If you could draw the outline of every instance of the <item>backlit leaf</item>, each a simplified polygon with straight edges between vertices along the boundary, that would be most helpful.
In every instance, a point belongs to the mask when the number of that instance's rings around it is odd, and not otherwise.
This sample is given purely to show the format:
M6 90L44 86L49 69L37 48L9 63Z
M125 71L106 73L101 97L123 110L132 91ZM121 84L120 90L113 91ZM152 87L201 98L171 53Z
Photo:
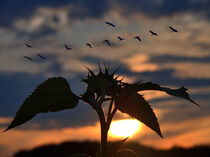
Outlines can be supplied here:
M114 157L138 157L138 155L133 151L129 149L123 149L118 152L117 153Z
M110 157L117 153L122 147L127 140L129 138L125 138L125 139L115 142L109 144L107 148L107 156L111 156Z
M185 87L181 87L177 89L171 89L167 87L161 87L160 85L152 83L152 82L143 83L139 82L136 83L132 84L126 84L126 85L125 89L126 88L134 93L137 92L148 90L154 90L163 91L168 94L172 96L174 96L178 97L183 98L193 103L198 106L201 106L198 104L193 100L192 100L187 92L187 89Z
M107 145L106 153L105 155L101 153L101 150L98 150L96 154L96 157L104 157L102 156L109 157L114 157L118 151L120 151L121 148L124 144L128 138L126 138L122 140L116 142L110 143Z
M55 112L60 111L66 109L71 109L75 107L77 105L78 101L78 97L72 92L68 83L64 78L59 77L57 78L50 78L37 87L28 98L26 98L22 105L19 109L14 119L7 129L4 131L6 131L17 126L22 124L33 118L36 114L40 113Z
M146 125L154 131L160 136L163 137L161 133L157 119L154 113L152 108L150 106L148 102L146 102L142 95L138 94L139 93L135 93L130 95L125 98L120 96L118 101L116 101L116 105L121 112L126 113L132 117L135 118L140 121Z

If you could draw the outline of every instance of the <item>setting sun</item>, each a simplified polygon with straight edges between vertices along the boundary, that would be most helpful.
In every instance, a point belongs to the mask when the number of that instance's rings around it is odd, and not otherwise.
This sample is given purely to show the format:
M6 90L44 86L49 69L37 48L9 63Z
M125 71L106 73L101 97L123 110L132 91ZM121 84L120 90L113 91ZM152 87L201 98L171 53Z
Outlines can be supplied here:
M139 129L140 131L141 125L141 123L137 120L131 119L128 119L124 120L120 120L112 122L111 126L110 127L109 133L111 136L118 137L126 137L134 135Z

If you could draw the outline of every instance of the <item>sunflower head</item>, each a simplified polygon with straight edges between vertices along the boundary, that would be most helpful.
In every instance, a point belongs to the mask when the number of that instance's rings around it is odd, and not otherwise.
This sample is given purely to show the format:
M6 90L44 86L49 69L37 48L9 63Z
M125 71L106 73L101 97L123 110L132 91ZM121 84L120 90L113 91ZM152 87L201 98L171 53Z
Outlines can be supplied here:
M123 80L118 80L118 77L120 76L115 77L115 73L119 70L117 69L111 73L110 74L109 67L109 66L104 65L104 70L103 72L99 64L99 72L96 74L91 70L88 68L88 74L86 78L82 79L82 82L85 82L87 85L87 89L84 95L93 96L91 97L95 98L95 96L100 97L103 91L105 95L109 96L113 96L120 87L121 89L121 81Z

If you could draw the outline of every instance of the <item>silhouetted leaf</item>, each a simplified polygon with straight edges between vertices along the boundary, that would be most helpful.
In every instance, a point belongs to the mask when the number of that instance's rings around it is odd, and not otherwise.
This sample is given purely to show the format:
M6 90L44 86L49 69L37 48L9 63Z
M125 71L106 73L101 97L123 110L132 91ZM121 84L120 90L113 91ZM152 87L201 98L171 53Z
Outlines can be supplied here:
M139 93L135 93L131 95L130 95L125 98L120 96L118 101L116 101L116 105L121 112L129 114L131 117L135 118L140 121L146 125L154 131L160 136L163 137L161 133L157 119L153 111L153 110L148 103L149 102L146 102L142 95L138 94ZM119 100L121 99L125 101L123 101Z
M76 154L68 156L69 157L92 157L90 155L84 154Z
M143 83L139 82L132 84L125 84L128 89L133 92L133 93L142 91L147 90L154 90L163 91L170 95L178 97L183 98L193 103L198 106L200 106L200 105L196 103L196 102L192 100L187 92L187 89L185 87L181 87L177 89L171 89L167 87L161 87L160 85L152 83L152 82Z
M110 157L117 153L122 147L128 138L125 138L125 139L115 142L109 144L107 148L107 156L111 156Z
M115 156L112 157L138 157L138 155L133 151L129 149L123 149L118 152L117 153Z
M6 131L19 125L24 123L33 118L36 114L40 113L55 112L60 111L66 109L71 109L75 107L77 105L78 101L78 97L72 92L68 83L64 78L59 77L57 78L50 78L37 87L33 92L28 98L26 98L16 115L14 119L7 129L4 131Z

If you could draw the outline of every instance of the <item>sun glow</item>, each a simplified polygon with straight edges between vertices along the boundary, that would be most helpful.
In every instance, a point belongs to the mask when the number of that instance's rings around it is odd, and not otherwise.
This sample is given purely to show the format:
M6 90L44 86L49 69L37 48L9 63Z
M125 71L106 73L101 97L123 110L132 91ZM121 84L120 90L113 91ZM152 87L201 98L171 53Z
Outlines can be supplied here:
M134 135L139 129L140 131L141 126L142 126L140 122L137 120L129 119L125 119L127 120L122 120L114 121L112 122L110 127L109 134L110 135L114 137L128 137Z

